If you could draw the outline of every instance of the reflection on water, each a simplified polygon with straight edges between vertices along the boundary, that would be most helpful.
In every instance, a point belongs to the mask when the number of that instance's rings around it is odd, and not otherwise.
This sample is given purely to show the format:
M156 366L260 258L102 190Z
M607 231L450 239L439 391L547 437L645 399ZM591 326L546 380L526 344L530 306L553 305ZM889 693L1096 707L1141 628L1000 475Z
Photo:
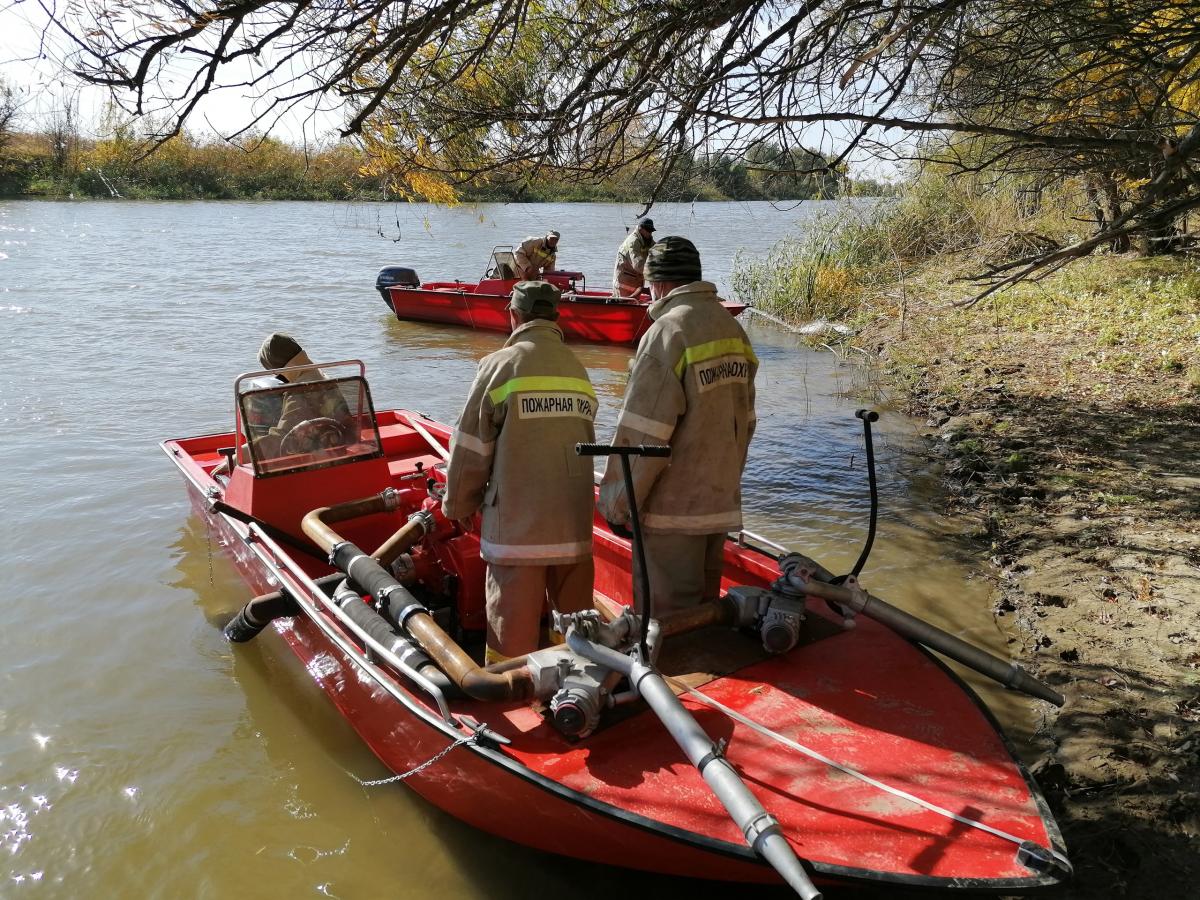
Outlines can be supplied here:
M231 649L215 627L245 602L247 591L217 542L188 508L181 479L156 446L158 440L230 428L233 377L252 368L264 334L290 329L317 358L362 358L379 407L405 406L453 421L481 356L499 347L504 336L394 321L371 286L384 264L412 263L424 277L473 277L491 246L562 225L565 263L603 284L633 207L518 205L454 210L326 204L2 203L0 225L9 258L0 260L0 422L6 434L0 445L0 572L6 573L0 627L0 896L278 896L518 898L545 892L598 899L632 883L627 872L540 855L465 828L398 785L364 788L351 777L377 778L386 773L279 640L271 638ZM758 426L745 483L746 524L841 571L853 565L865 534L868 506L860 423L851 414L872 392L863 367L800 348L791 335L748 321L760 360ZM936 491L911 422L887 413L876 436L883 508L876 548L863 579L871 590L1001 654L1005 645L985 606L988 590L927 508ZM707 275L724 284L737 246L759 251L809 214L810 206L788 216L756 203L656 207L660 229L690 234L702 248ZM611 433L631 353L617 347L577 346L601 396L600 435ZM637 876L638 887L660 896L727 896L730 889ZM986 695L1005 719L1024 722L1026 707L998 691Z

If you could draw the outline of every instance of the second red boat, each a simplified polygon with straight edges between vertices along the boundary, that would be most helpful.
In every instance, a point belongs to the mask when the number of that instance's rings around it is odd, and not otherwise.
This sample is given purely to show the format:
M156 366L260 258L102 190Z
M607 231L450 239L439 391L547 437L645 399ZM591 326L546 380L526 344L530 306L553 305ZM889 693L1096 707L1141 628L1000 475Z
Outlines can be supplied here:
M510 329L507 307L513 287L520 279L513 277L515 263L511 246L500 246L493 249L485 275L479 282L450 281L422 283L413 269L399 266L386 267L377 275L376 288L399 319L442 323L507 333ZM652 321L648 313L650 301L647 293L635 298L619 298L606 291L588 290L583 272L555 271L546 273L545 279L563 290L558 323L567 340L616 344L634 344L648 329ZM743 304L726 301L723 306L736 316L746 308Z

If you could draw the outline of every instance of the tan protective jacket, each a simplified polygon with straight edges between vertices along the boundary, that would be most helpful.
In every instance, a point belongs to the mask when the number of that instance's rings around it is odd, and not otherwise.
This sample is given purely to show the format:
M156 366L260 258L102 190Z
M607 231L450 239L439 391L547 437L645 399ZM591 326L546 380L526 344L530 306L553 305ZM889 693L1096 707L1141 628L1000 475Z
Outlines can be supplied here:
M556 261L556 251L549 248L546 244L544 237L531 237L522 242L514 252L515 261L518 267L520 276L527 277L530 270L536 271L534 277L540 276L543 271L553 269Z
M754 379L759 363L741 325L722 306L714 284L698 281L679 287L651 306L649 313L655 321L638 345L614 441L617 445L670 444L672 457L631 459L638 505L645 530L658 533L711 534L741 529L741 477L756 422L754 408ZM606 520L627 524L630 512L618 458L611 457L601 485L599 507Z
M560 565L584 560L592 554L593 495L594 485L591 457L576 456L575 443L593 441L597 401L585 369L563 341L562 333L552 321L536 319L515 329L503 348L481 360L452 442L443 509L448 518L463 519L482 509L481 554L488 562L507 565Z
M632 296L640 290L644 283L644 266L648 252L653 243L652 239L648 240L643 237L639 228L635 228L625 239L618 250L613 275L614 294L618 296Z

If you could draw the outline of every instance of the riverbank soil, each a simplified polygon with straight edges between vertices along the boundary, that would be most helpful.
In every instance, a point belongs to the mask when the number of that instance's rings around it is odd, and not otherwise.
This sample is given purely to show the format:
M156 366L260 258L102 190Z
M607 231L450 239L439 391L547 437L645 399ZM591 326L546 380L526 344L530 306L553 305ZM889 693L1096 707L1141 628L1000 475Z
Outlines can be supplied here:
M914 411L928 417L930 446L944 461L951 511L985 562L994 586L994 612L1008 632L1012 656L1067 696L1061 711L1048 707L1030 745L1022 748L1063 829L1077 877L1065 897L1181 898L1195 896L1200 875L1200 270L1195 259L1090 258L1038 284L1025 285L968 309L948 309L947 302L971 296L971 286L946 287L946 272L930 270L889 299L885 316L860 339L882 358L887 375Z

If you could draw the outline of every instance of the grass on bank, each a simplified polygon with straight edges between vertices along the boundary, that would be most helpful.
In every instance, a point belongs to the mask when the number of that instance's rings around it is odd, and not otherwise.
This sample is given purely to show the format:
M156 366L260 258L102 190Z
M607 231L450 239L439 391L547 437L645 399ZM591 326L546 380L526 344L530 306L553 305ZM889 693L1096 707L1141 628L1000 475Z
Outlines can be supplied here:
M1190 257L1137 258L1124 254L1089 257L1040 282L1023 284L969 309L947 308L947 300L961 292L953 287L940 290L936 280L912 300L902 329L897 318L878 311L871 332L894 378L911 394L937 405L967 400L985 390L1067 398L1089 403L1152 406L1200 400L1200 262Z
M1080 260L1042 281L1021 284L965 309L951 306L980 290L964 279L989 265L1024 255L1049 240L1064 244L1090 229L1080 191L1044 196L1036 209L1020 209L1025 200L1013 190L980 190L966 183L926 175L899 200L849 205L807 227L803 235L780 242L763 261L738 260L733 283L739 296L790 322L834 321L850 325L858 334L849 340L883 356L896 384L921 405L944 405L986 390L1019 390L1101 402L1164 403L1200 399L1200 261L1187 255L1148 258L1102 253Z

